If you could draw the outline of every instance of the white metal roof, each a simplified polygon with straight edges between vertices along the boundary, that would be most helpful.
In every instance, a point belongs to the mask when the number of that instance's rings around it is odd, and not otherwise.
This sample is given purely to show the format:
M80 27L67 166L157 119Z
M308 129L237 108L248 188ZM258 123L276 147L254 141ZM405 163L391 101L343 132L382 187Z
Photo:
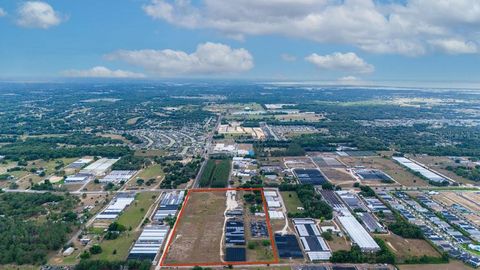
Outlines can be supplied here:
M352 240L363 250L379 250L380 248L376 242L364 228L356 219L355 217L351 216L339 216L338 218L343 227L346 231Z

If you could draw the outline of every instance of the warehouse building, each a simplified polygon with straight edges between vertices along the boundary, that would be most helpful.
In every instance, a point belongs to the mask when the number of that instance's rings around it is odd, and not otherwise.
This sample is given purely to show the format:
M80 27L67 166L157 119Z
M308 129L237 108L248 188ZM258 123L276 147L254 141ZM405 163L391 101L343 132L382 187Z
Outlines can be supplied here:
M111 168L119 159L112 159L102 158L89 165L80 171L80 173L85 174L89 174L93 175L97 177L105 175Z
M297 169L293 169L293 171L299 182L302 184L321 185L328 182L323 174L317 169L305 169L295 168Z
M300 242L302 243L303 249L307 256L310 261L315 261L328 260L331 256L331 251L330 249L322 237L320 231L316 225L314 219L293 219L296 231L300 238Z
M239 220L234 219L230 219L226 221L225 228L225 242L227 246L244 245L246 244L245 237L244 222Z
M84 174L81 173L66 177L64 182L66 183L64 184L79 184L91 181L92 180L95 178L93 175L89 174Z
M153 261L160 250L167 235L169 230L169 226L159 225L146 225L144 229L132 248L128 256L128 259L143 260L149 260Z
M93 161L93 159L89 158L81 158L69 164L66 168L71 169L79 169L83 167Z
M370 235L362 226L357 220L354 216L350 215L348 216L339 216L337 217L341 225L353 241L355 243L359 246L362 251L367 252L372 252L379 251L380 248L373 238Z
M102 212L96 216L96 219L114 219L118 217L123 210L127 207L133 202L135 198L135 194L133 193L119 193L116 198L112 200L108 206Z
M449 183L449 180L442 176L422 166L416 162L411 160L404 157L391 157L395 160L404 166L414 171L419 173L426 178L435 183L441 184L445 182Z
M277 247L279 257L282 258L303 258L303 254L299 244L296 236L292 234L280 235L282 234L275 234L275 243Z
M108 182L115 183L126 182L131 178L138 172L134 170L113 170L104 177L98 180L103 183L110 183Z
M153 221L160 222L162 222L166 217L171 216L175 216L183 200L185 192L183 191L173 191L162 194L158 208L153 217Z

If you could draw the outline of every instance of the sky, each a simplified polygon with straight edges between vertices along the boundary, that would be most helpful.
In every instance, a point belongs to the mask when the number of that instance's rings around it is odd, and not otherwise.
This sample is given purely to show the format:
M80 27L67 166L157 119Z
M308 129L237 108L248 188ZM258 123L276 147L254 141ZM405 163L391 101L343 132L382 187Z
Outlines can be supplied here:
M15 0L0 0L0 80L16 79L86 78L134 79L194 78L249 79L288 81L293 80L330 81L347 84L360 84L370 82L436 82L441 84L474 83L480 82L480 0L234 0L50 0L35 1Z

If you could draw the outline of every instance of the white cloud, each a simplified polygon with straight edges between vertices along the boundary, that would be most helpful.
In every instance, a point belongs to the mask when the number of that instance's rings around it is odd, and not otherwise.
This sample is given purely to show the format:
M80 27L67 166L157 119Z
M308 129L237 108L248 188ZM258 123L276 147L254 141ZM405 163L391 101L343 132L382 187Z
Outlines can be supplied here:
M345 72L360 73L373 73L374 69L373 65L366 63L362 58L358 57L355 53L351 52L345 53L336 52L328 55L319 55L315 53L310 55L305 58L305 60L313 64L320 69L333 70Z
M139 66L143 68L147 71L158 76L204 75L209 74L223 74L244 72L252 69L254 65L252 56L245 48L235 49L223 44L207 42L198 45L195 52L190 53L168 49L162 50L153 50L149 49L141 50L122 50L114 52L105 57L109 60L120 60L132 65Z
M292 62L296 61L297 58L295 56L285 53L281 54L282 61L283 60L288 62Z
M479 43L478 29L480 25L480 0L408 0L403 4L393 1L361 0L239 0L232 1L216 0L191 1L187 0L150 0L149 4L143 6L145 13L153 18L186 28L206 28L218 30L228 36L239 38L251 35L276 34L307 39L322 43L346 44L355 46L369 52L380 53L393 53L414 56L427 53L431 50L442 49L437 46L430 46L433 40L461 39Z
M0 17L2 17L7 15L6 11L2 8L0 6Z
M144 74L121 70L111 70L103 66L97 66L90 69L84 70L69 70L61 72L63 75L69 77L92 78L144 78L145 76Z
M39 1L27 1L20 6L17 11L17 25L28 28L39 28L46 29L59 24L62 22L62 18L60 14L54 10L52 6L47 3Z
M475 53L479 52L477 44L473 42L467 42L462 40L450 39L444 39L442 40L432 40L430 43L434 46L443 51L450 54L468 54Z

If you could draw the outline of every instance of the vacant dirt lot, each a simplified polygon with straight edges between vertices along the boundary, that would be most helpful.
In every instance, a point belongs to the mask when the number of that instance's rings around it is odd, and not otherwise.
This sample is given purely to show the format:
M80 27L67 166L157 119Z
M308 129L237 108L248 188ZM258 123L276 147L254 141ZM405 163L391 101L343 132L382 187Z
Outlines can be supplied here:
M221 262L220 250L222 238L222 233L224 222L224 210L226 206L226 196L225 192L191 192L187 203L177 226L176 231L166 257L165 264L186 263L210 263Z

